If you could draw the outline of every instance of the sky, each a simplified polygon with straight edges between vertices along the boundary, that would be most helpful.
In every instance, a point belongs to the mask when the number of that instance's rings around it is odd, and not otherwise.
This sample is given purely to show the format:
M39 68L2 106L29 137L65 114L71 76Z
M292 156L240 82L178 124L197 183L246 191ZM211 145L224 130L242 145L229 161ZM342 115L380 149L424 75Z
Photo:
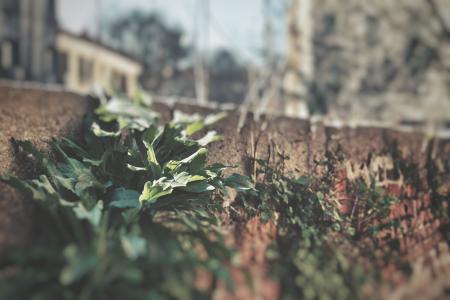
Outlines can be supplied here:
M183 39L187 44L193 41L195 24L196 8L202 0L59 0L58 7L58 19L62 27L76 33L87 31L93 35L96 31L96 20L99 15L95 7L101 7L103 11L108 11L113 17L132 9L151 10L159 10L170 24L175 24L183 28L186 33ZM211 18L209 30L209 34L201 33L208 39L206 43L211 51L220 48L227 48L233 50L245 60L250 59L259 53L262 46L263 26L263 13L262 0L209 0Z

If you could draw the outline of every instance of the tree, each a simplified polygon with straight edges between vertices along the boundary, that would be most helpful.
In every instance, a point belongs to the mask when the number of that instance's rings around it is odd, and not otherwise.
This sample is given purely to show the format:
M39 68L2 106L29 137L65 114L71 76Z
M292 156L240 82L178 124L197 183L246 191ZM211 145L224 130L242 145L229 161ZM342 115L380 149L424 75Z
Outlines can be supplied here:
M231 102L238 103L242 102L248 89L247 86L247 71L244 65L236 59L233 53L228 50L223 49L215 51L209 63L210 81L209 88L212 100L215 100L221 102Z
M136 10L125 14L108 25L108 38L113 45L130 54L144 64L144 73L142 77L142 83L144 87L152 90L158 87L163 79L171 76L178 71L180 61L188 55L188 49L182 43L183 32L180 28L168 25L159 14L152 12L145 12Z

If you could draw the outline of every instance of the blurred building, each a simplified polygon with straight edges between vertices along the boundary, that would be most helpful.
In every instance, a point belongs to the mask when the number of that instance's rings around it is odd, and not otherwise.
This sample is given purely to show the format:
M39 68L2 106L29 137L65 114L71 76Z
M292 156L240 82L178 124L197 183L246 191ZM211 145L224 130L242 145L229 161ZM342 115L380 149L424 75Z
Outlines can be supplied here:
M18 80L25 80L45 82L57 82L56 65L56 59L55 42L57 27L55 8L55 0L0 0L0 77Z
M84 35L78 36L58 29L58 25L56 17L56 0L0 0L0 78L24 81L31 81L45 83L59 83L72 90L82 93L88 92L92 87L100 87L109 92L121 92L131 95L135 92L143 65L120 52Z
M125 93L131 97L138 87L138 80L143 68L141 63L120 52L101 44L100 42L85 35L78 36L65 31L59 31L56 40L56 47L59 54L59 68L58 72L63 84L69 89L84 93L89 92L92 87L99 87L110 93Z

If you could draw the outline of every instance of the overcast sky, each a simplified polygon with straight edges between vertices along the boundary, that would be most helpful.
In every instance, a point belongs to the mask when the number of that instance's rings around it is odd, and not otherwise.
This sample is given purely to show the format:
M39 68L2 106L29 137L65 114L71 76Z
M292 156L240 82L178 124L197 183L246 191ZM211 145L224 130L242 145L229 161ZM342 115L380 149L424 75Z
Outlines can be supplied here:
M224 47L233 49L246 59L256 54L262 47L263 15L262 0L209 0L210 4L211 22L209 36L209 47L213 49ZM186 34L184 38L186 42L192 42L195 12L199 0L97 0L101 7L112 15L118 15L130 9L156 10L160 11L170 23L179 25L185 30ZM79 33L85 30L95 34L97 13L95 0L59 0L58 13L60 24L63 28Z

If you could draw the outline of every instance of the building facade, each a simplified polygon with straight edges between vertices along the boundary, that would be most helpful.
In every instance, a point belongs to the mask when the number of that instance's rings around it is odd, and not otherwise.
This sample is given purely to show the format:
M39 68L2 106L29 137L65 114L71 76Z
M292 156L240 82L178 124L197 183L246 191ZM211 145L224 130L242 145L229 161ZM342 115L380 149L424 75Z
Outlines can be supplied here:
M82 93L87 93L93 88L100 88L109 93L123 93L133 97L138 87L139 78L143 69L142 64L122 53L105 46L97 41L86 36L78 36L65 31L59 31L56 40L56 46L59 56L59 68L58 72L64 86L72 90Z
M84 35L75 35L59 29L56 16L56 0L0 0L0 78L23 81L29 81L60 84L69 89L81 93L86 93L95 87L101 88L108 92L113 93L119 92L132 96L135 92L139 84L139 80L142 70L142 65L138 62L124 54Z
M0 77L17 80L24 80L44 82L58 82L58 77L55 71L57 67L55 44L57 30L57 26L55 6L55 0L0 0Z

